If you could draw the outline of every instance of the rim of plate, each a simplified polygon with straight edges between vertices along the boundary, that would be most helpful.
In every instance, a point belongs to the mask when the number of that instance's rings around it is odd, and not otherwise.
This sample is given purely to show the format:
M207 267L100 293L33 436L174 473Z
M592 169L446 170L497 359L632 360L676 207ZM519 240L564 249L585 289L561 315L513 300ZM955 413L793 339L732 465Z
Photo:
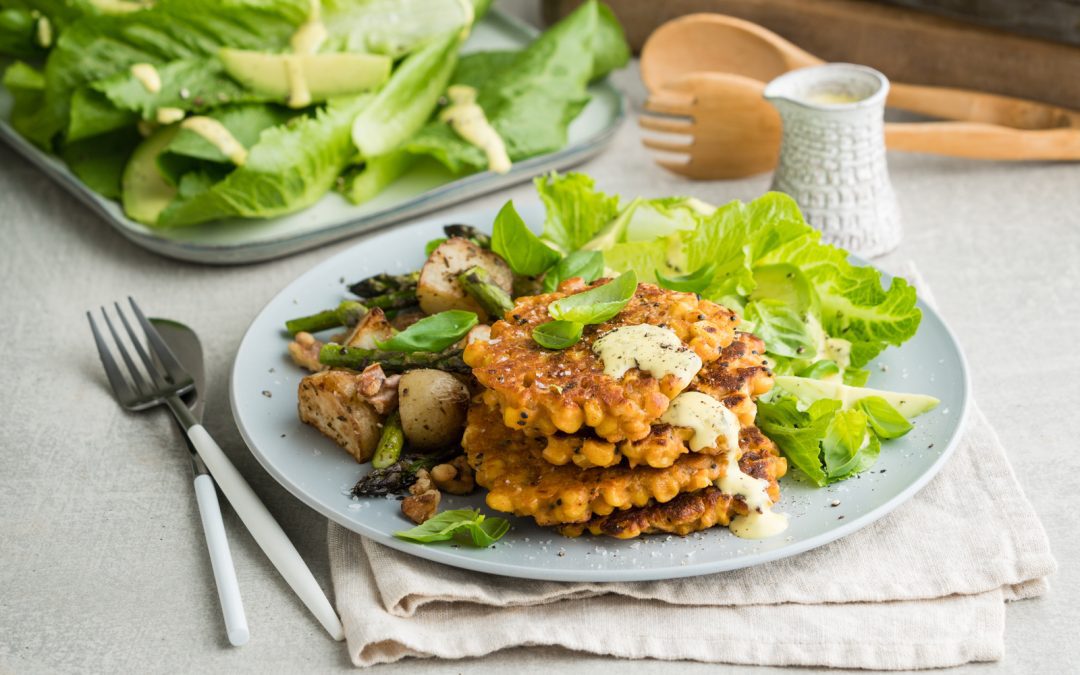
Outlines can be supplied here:
M338 261L356 255L356 249L369 245L379 238L395 236L395 229L439 225L443 219L434 217L400 224L395 228L374 232L359 239L356 244L320 262L288 283L263 306L249 324L239 345L230 370L229 395L230 409L235 423L247 447L266 471L296 498L323 516L350 530L396 550L424 559L464 569L509 577L554 581L591 582L650 581L696 576L751 567L801 554L849 535L880 519L911 498L935 477L952 456L969 422L972 398L970 376L966 357L954 332L933 307L919 298L916 305L939 323L957 355L963 396L959 420L948 439L945 448L921 475L890 499L828 531L772 550L748 554L733 559L630 569L578 569L530 568L492 560L484 560L460 555L450 548L421 546L399 539L359 522L341 519L335 508L298 486L259 450L251 432L238 414L237 376L242 354L254 335L255 324L277 300L291 289L313 278L321 278L325 269L333 267ZM875 267L888 280L893 276L857 255L849 254L852 261L860 265ZM458 218L466 220L472 215L487 212L482 210L458 214ZM529 198L529 207L540 200Z

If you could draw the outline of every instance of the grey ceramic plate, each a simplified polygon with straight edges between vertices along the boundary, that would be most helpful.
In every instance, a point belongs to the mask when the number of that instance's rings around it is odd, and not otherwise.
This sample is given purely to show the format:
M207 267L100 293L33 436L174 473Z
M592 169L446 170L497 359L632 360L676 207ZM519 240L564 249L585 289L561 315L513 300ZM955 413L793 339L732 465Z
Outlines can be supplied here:
M393 538L392 533L412 526L401 516L396 499L351 499L349 489L370 465L360 466L336 445L296 418L296 390L303 373L288 360L283 324L289 318L336 305L345 295L344 283L378 272L416 270L423 262L423 242L441 235L441 220L432 219L378 233L318 265L288 285L254 319L239 348L232 373L231 401L236 422L248 446L266 469L299 499L334 521L390 547L453 566L502 575L541 579L593 581L648 580L697 575L746 567L801 553L863 528L911 497L935 475L953 451L969 399L965 361L952 334L933 310L920 303L924 319L916 337L898 349L890 349L873 364L869 386L935 395L942 401L937 409L917 419L915 429L902 439L886 442L876 467L860 477L821 490L785 476L779 509L791 515L789 530L774 539L755 541L738 539L721 527L687 537L652 536L628 541L594 538L568 539L534 525L530 519L511 518L512 530L491 549L474 550L442 544L416 545ZM518 205L525 221L538 228L544 217L540 203ZM482 493L465 498L449 497L444 508L485 507ZM489 210L455 219L488 229L497 211Z
M169 230L156 230L127 219L118 203L104 198L84 185L61 161L30 144L9 126L11 96L0 86L0 137L101 216L121 234L137 244L165 256L209 264L241 264L272 259L363 233L530 179L538 174L579 164L599 152L611 140L624 115L622 95L605 80L590 87L591 101L570 126L568 146L560 151L518 162L508 174L500 175L487 172L456 178L434 162L421 162L375 198L361 206L353 205L334 192L309 208L288 216L266 220L232 220ZM537 32L532 28L493 10L474 29L463 51L522 48Z

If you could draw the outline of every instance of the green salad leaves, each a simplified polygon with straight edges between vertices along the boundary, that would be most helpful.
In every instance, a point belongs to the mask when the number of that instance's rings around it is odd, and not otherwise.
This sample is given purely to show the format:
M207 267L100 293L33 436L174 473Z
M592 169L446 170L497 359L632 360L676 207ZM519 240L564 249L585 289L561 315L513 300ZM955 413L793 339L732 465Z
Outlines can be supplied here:
M478 510L464 509L442 511L416 527L395 533L396 537L420 544L456 540L478 548L484 548L490 546L509 531L510 523L505 519L497 517L487 517Z
M563 148L569 125L589 99L587 84L626 63L630 53L620 26L606 6L589 0L521 51L475 52L464 45L492 0L159 0L141 5L90 0L20 0L0 6L0 57L14 58L2 81L13 99L11 123L18 132L42 149L58 154L85 184L107 197L120 199L128 217L153 227L179 227L226 219L278 217L310 206L334 188L355 204L370 200L419 163L416 170L448 180L446 167L456 174L487 169L487 155L440 118L449 84L466 84L477 89L477 103L516 161ZM181 126L193 117L208 117L225 128L200 120L165 145L159 131ZM225 154L248 161L222 161Z

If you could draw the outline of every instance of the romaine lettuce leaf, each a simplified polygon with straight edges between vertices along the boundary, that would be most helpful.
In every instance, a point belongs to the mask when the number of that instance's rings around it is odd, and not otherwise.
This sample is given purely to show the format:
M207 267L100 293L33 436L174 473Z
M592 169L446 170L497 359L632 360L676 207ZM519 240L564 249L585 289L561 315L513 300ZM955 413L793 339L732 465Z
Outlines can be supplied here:
M72 171L83 183L103 196L112 199L119 198L121 194L121 177L129 157L142 139L134 127L127 127L74 142L65 143L60 150L60 155Z
M13 8L0 8L0 56L24 59L38 59L46 52L37 39L38 18L30 10Z
M618 22L594 0L590 0L544 33L511 60L496 56L487 65L497 62L503 67L490 73L478 88L478 102L491 125L503 140L511 160L515 161L560 149L566 145L568 126L588 101L586 87L590 81L625 63L630 56ZM435 120L410 140L406 147L411 153L432 156L456 173L486 169L487 161L485 153L459 136L444 122Z
M159 65L178 60L212 56L221 46L278 51L285 47L296 27L306 20L310 6L308 0L160 0L148 9L121 15L89 15L75 21L60 34L45 64L46 88L43 104L37 115L16 128L25 136L42 147L49 148L55 136L67 128L71 98L77 88L111 76L141 62Z
M812 231L772 249L760 261L766 263L786 263L798 267L814 286L821 303L821 323L829 335L849 340L852 344L851 365L857 368L865 365L889 345L899 345L916 334L921 318L921 312L916 306L916 291L903 278L894 277L888 289L882 288L881 275L875 268L855 266L848 262L846 252L820 242L820 233Z
M157 224L161 226L181 226L230 217L266 218L299 210L315 202L329 190L356 153L351 138L352 121L371 101L370 94L333 101L312 117L301 117L289 124L271 128L263 132L258 141L250 150L246 163L219 182L213 183L196 172L185 174L180 184L180 195L161 213Z
M439 40L451 33L465 33L479 16L486 12L491 0L371 0L322 0L322 17L328 31L328 38L320 51L347 51L373 53L399 58L433 41Z
M760 299L747 303L744 312L744 321L752 326L752 332L765 341L767 351L771 354L797 359L807 358L816 349L813 337L809 333L805 320L785 302L769 299Z
M594 180L586 174L572 172L562 175L553 173L535 178L534 184L546 210L546 214L542 238L564 253L575 251L585 244L618 214L619 197L609 196L596 190Z
M793 397L779 397L767 402L759 400L756 423L780 448L793 465L818 486L824 486L829 482L821 460L821 442L828 430L833 416L840 408L839 402L824 400L817 402L802 412Z

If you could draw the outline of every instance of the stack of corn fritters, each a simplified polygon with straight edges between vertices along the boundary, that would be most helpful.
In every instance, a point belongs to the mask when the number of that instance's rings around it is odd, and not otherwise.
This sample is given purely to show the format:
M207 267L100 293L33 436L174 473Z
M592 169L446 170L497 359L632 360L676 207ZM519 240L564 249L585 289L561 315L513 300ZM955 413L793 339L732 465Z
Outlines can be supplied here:
M777 479L786 472L786 464L773 443L754 426L755 399L772 387L772 375L765 364L763 342L752 334L737 332L738 316L731 310L696 296L641 283L625 308L610 321L586 327L581 341L565 350L547 350L531 339L534 327L551 320L546 307L553 301L592 287L572 278L554 293L520 298L513 309L492 326L489 340L471 343L463 355L484 390L472 401L462 444L480 485L488 490L487 503L492 509L533 517L540 526L555 526L564 534L575 536L585 532L628 538L653 531L684 534L721 524L749 511L741 499L724 494L713 484L724 476L727 446L720 438L713 446L691 451L692 430L660 422L672 399L684 391L695 391L721 402L740 420L738 465L744 473L767 482L769 495L775 503L779 497ZM687 384L673 374L659 378L633 367L618 379L605 374L603 361L593 350L593 342L614 329L646 323L669 329L702 360L702 367Z

